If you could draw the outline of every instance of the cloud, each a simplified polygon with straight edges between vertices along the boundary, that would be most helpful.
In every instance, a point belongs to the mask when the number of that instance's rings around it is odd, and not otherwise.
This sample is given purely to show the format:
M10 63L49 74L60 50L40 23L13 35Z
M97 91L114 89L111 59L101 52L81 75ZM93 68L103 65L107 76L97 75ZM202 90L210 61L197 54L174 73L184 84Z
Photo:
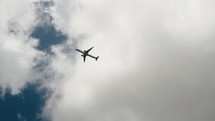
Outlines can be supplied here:
M214 91L214 41L213 43L214 20L215 16L214 12L213 2L209 0L198 0L182 1L176 0L172 1L166 0L162 1L156 0L147 0L143 1L135 0L95 0L91 1L83 0L78 1L72 0L66 0L62 1L56 1L52 9L52 14L54 18L53 22L57 28L68 34L69 40L64 44L52 47L52 51L55 55L50 64L53 70L61 75L51 97L48 101L44 110L44 115L55 121L61 120L66 121L74 120L79 121L95 121L99 120L108 121L179 121L200 121L204 120L209 121L215 119L214 114L215 110L214 103L215 98ZM100 59L96 62L88 57L86 63L83 63L80 55L72 52L72 54L66 53L62 50L74 44L81 49L87 49L94 45L96 47L90 52L94 55L100 55ZM79 38L80 35L85 36Z
M26 121L26 119L21 115L23 114L18 113L17 115L17 119L20 121Z
M0 3L0 16L1 14L0 23L0 27L1 25L0 32L0 57L1 55L0 62L1 66L0 73L0 84L2 89L2 93L4 93L5 89L10 89L12 94L18 94L23 87L28 83L32 81L31 76L31 70L35 63L33 60L40 53L36 50L34 48L37 44L38 40L30 38L29 39L29 34L30 34L34 26L35 14L34 10L33 1L26 0L18 1L2 0Z

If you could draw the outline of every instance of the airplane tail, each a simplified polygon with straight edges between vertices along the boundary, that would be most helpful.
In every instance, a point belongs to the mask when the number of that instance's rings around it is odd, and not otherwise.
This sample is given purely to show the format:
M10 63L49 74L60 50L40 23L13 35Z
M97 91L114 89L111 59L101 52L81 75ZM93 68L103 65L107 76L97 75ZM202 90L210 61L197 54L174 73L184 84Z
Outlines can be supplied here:
M97 60L99 57L99 56L95 58L96 60L97 62Z

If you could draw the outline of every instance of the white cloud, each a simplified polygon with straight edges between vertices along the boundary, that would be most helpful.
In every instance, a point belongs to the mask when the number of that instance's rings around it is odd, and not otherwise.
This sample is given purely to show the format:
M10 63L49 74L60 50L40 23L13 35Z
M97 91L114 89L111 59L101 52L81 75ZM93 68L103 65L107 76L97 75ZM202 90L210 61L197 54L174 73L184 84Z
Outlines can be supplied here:
M20 92L20 91L27 83L33 81L30 79L31 75L31 71L32 67L36 64L32 61L39 53L34 48L37 44L37 40L29 38L29 35L35 25L34 21L36 16L35 17L34 7L32 1L26 0L19 1L5 0L1 0L0 3L0 27L1 25L0 32L0 57L1 55L0 62L1 67L0 70L0 83L3 93L6 88L10 89L12 94L16 94Z
M55 5L52 9L56 26L71 37L84 34L86 37L78 41L78 48L85 49L95 46L95 48L90 52L94 55L101 55L97 62L90 58L84 64L81 56L77 53L76 57L77 61L72 60L72 57L62 52L61 49L75 43L72 39L66 44L61 47L53 47L53 51L56 55L51 64L54 70L63 75L59 84L55 89L53 96L48 100L46 108L44 110L44 114L49 116L53 121L57 121L61 120L66 121L74 120L79 121L100 121L170 121L203 121L211 121L215 119L214 114L215 110L214 103L215 98L214 91L214 41L214 21L215 17L213 4L215 2L208 0L172 0L174 1L166 0L161 1L157 0L90 0L79 0L81 1L69 0L59 1L55 0Z

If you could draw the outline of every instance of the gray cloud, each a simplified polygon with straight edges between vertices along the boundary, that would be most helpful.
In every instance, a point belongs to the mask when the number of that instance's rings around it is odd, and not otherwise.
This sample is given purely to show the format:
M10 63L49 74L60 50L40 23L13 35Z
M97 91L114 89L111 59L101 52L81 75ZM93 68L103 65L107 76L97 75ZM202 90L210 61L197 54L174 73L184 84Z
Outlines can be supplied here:
M63 75L60 80L60 84L56 87L53 96L47 101L47 105L43 113L54 121L62 120L67 121L73 120L80 121L95 121L99 120L108 121L200 121L213 121L215 111L214 102L215 98L214 91L214 41L214 12L213 1L206 0L198 0L182 1L176 0L172 1L166 0L162 1L156 0L144 1L134 0L118 1L104 0L103 1L97 0L90 1L84 0L77 1L71 0L57 2L53 11L55 25L71 37L84 33L87 37L82 40L78 41L78 48L85 49L95 46L91 53L100 55L99 61L95 62L87 58L87 63L83 63L81 57L77 54L77 61L71 60L72 57L67 55L61 51L65 46L57 46L52 49L56 56L51 64L54 70ZM70 39L65 45L73 44L74 40Z
M0 62L1 66L0 71L0 78L1 94L4 94L5 89L10 89L12 94L18 94L23 87L28 83L32 82L31 73L32 75L31 70L35 63L33 60L37 55L42 54L33 48L37 45L37 40L35 39L29 38L28 36L31 32L34 26L34 22L35 18L34 9L32 5L32 1L26 0L18 1L2 0L0 3L0 16L1 14L0 23L0 57L1 55Z

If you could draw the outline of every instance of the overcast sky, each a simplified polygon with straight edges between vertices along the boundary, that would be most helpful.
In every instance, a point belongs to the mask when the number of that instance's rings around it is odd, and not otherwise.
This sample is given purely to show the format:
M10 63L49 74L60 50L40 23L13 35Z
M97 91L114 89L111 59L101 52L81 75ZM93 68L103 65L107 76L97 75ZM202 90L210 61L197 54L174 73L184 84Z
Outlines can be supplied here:
M215 121L215 74L215 38L214 34L215 30L215 2L211 0L95 0L20 0L16 1L10 0L0 0L0 7L0 80L1 92L2 98L9 88L11 95L15 96L23 93L23 89L27 88L29 84L36 84L39 91L43 89L48 90L46 94L41 93L46 99L39 115L43 120L58 121ZM87 57L84 64L83 59L74 49L78 48L82 50L87 50L94 45L94 49L90 51L91 54L99 57L98 61ZM17 119L21 121L27 120L24 115L17 113Z

